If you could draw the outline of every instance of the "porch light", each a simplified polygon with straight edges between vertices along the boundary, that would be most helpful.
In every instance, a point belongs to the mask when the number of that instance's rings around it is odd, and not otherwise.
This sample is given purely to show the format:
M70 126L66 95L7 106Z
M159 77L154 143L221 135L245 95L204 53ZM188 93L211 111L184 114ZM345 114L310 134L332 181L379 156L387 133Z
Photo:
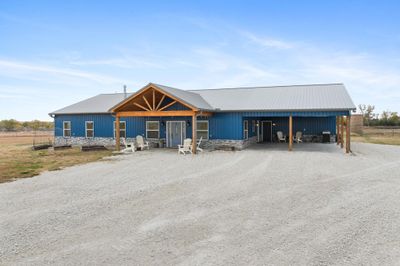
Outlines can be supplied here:
M276 126L275 122L274 124L273 122L272 126Z
M165 122L163 121L161 121L161 126L165 126Z
M190 127L191 124L189 120L188 119L186 123L187 127Z

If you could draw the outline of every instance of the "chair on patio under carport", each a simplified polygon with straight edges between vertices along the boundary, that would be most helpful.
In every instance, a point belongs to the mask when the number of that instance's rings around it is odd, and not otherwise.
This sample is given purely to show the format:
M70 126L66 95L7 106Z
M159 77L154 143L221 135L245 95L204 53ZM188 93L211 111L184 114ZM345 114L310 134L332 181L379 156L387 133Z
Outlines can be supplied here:
M282 141L286 143L286 137L284 136L282 131L277 131L276 135L277 133L278 142L282 142Z
M302 143L303 142L302 139L302 132L301 131L297 131L296 133L295 140L297 143Z

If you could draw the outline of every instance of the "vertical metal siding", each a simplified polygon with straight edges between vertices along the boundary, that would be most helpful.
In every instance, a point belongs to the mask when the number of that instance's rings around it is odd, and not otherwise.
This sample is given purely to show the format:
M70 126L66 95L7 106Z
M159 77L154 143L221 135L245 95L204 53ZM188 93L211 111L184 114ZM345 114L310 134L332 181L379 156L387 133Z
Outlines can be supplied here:
M293 132L301 131L305 134L310 135L319 135L323 131L327 131L325 130L331 131L332 134L335 134L336 130L336 117L293 117ZM284 134L288 135L289 129L288 130L289 121L288 117L264 117L260 120L272 121L273 125L273 135L278 131L284 132Z
M272 128L274 132L280 130L286 132L288 131L288 117L291 113L273 112L220 112L214 114L210 117L199 117L198 120L209 120L209 135L210 139L231 139L238 140L243 139L243 122L245 119L249 121L249 136L255 136L257 132L252 130L252 120L270 120L277 125ZM63 136L62 127L64 121L71 121L71 136L85 137L85 121L94 121L94 133L95 137L113 137L113 123L116 119L110 114L79 114L75 115L59 115L55 116L55 136ZM302 131L306 134L319 134L324 130L328 130L335 134L336 128L336 123L335 116L350 114L340 110L339 112L296 112L292 113L294 117L294 131ZM189 121L190 126L186 125L186 137L192 137L192 117L122 117L120 121L126 121L127 133L127 137L134 137L138 135L145 135L146 121L160 121L160 136L161 138L165 138L166 134L166 121Z
M63 121L71 121L71 136L81 137L85 137L85 121L94 121L94 137L113 137L113 121L116 119L110 114L78 114L76 115L59 115L55 116L55 136L64 136L62 131L63 127Z

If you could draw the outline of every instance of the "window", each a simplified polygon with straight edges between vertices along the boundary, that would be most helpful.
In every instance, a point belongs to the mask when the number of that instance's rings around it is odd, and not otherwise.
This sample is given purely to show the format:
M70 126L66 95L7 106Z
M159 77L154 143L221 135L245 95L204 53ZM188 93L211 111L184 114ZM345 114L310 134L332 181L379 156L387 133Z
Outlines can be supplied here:
M207 120L202 120L204 121L197 121L197 139L203 138L203 140L208 140L209 136L209 124Z
M85 124L85 134L86 138L90 138L94 137L94 122L92 121L86 121Z
M66 137L71 137L71 122L69 121L63 121L63 136Z
M126 138L126 121L120 121L120 138ZM114 120L114 138L116 138L116 123Z
M248 139L249 134L248 133L248 122L246 119L244 122L244 139Z
M146 138L151 139L159 139L159 121L146 121Z

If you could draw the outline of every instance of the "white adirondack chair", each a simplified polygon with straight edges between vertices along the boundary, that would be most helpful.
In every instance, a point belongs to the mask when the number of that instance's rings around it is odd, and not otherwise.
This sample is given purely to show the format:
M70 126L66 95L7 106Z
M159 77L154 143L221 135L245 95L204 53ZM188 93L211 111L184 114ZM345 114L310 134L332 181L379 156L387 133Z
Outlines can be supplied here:
M301 131L297 131L296 133L295 140L297 143L301 143L302 141L302 132Z
M277 134L276 132L278 139L278 141L280 142L284 141L282 142L286 142L286 137L284 136L282 131L277 131Z
M135 148L135 143L133 142L127 142L125 138L121 138L122 144L126 147L121 151L123 152L127 152L132 151L130 152L135 152L136 146Z
M184 139L184 141L183 145L178 145L178 154L183 153L185 155L187 153L192 153L192 148L191 150L192 143L192 139L188 138L186 139Z
M144 140L143 136L139 135L136 138L137 147L141 149L142 150L146 149L145 148L149 149L149 142Z
M203 150L200 146L202 142L202 137L200 137L199 142L198 140L196 150L200 152L203 152ZM192 150L192 145L190 149Z

